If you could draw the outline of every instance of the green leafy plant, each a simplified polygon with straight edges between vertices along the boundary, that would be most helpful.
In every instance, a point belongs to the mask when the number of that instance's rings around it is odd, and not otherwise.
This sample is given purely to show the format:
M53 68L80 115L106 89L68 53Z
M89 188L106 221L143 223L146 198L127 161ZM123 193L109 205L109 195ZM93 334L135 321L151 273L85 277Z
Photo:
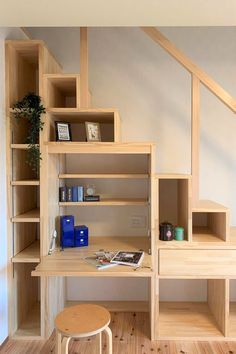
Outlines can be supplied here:
M27 160L25 160L38 177L39 174L39 169L40 165L41 155L39 147L39 133L43 128L44 123L41 120L41 115L45 113L46 111L43 105L41 104L41 100L40 96L30 92L20 101L16 102L13 106L13 115L15 119L19 120L25 119L29 122L29 126L28 133L25 143L29 144L28 146Z

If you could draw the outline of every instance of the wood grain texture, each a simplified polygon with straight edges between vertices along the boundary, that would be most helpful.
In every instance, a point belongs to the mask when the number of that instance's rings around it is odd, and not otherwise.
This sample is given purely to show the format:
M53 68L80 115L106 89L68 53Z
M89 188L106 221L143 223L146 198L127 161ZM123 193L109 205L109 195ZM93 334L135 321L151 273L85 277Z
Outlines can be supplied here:
M87 28L85 27L81 27L80 30L80 78L81 76L80 85L80 107L87 108L89 104L89 96L88 75L88 47Z
M200 156L200 146L199 148L200 142L200 82L198 78L194 75L192 75L191 89L192 93L191 102L191 162L192 184L192 189L193 205L199 201L199 174L200 160L199 162Z
M148 313L124 313L111 313L111 327L113 334L113 352L116 354L128 353L126 354L139 354L150 353L157 354L161 353L166 354L231 354L236 351L236 342L228 340L224 342L219 339L216 341L207 341L207 339L196 341L190 338L186 341L177 339L177 341L171 340L151 341L148 335L149 328ZM27 340L16 341L11 339L0 349L0 354L33 354L37 353L44 354L55 353L55 332L48 341L43 340L39 341ZM90 354L98 352L98 338L94 337L71 341L69 348L69 353L79 353ZM107 354L107 343L104 335L103 342L102 354Z
M211 279L207 281L207 299L208 305L217 323L218 327L225 336L227 333L226 327L226 323L228 319L227 315L226 292L226 284L227 280L221 279L215 280Z
M166 250L162 248L159 252L159 271L160 275L170 275L178 277L182 275L201 276L222 276L220 277L229 276L236 276L236 250L208 250L204 249L200 250L182 250L178 249L174 250L170 249Z

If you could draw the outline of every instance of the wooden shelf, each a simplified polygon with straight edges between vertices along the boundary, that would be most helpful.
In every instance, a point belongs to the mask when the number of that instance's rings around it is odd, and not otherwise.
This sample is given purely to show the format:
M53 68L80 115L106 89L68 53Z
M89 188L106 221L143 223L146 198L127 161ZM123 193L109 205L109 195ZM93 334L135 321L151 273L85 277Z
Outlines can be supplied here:
M36 339L40 339L41 334L40 323L40 303L36 303L30 311L29 311L27 316L25 320L21 323L19 327L13 336L14 339L28 339L32 340Z
M198 226L200 227L194 227L193 229L192 238L193 242L211 243L217 242L224 243L225 241L218 236L219 235L213 233L208 227L204 227Z
M149 204L148 200L142 199L103 199L105 200L96 201L92 201L86 202L88 201L80 202L59 202L59 206L122 206L137 205L145 206Z
M29 145L30 144L11 144L11 148L14 149L27 150ZM38 144L34 144L37 145L38 147Z
M76 248L70 248L63 251L56 249L52 255L43 257L40 263L32 273L33 276L49 276L53 275L57 276L92 276L97 277L97 276L128 277L152 277L153 273L151 266L151 257L148 253L149 247L149 237L134 237L90 237L88 247ZM130 266L118 266L101 270L98 270L83 259L88 256L93 256L95 252L102 249L114 252L121 250L132 251L137 251L141 249L145 251L145 255L141 267L136 270Z
M44 144L48 147L48 153L59 154L72 153L89 154L150 154L154 144L150 143L125 143L103 142L98 142L94 143L88 142L48 142Z
M203 201L198 201L200 202L196 205L192 207L192 211L195 212L224 212L228 211L228 208L222 205L212 201L208 200L201 200Z
M59 179L146 179L150 176L147 174L59 174Z
M175 180L182 179L188 179L192 178L192 175L186 174L156 174L156 178L161 179L177 179Z
M210 311L207 303L201 302L160 302L160 310L159 327L160 339L180 339L193 338L201 340L203 337L206 338L210 337L212 338L216 337L217 338L224 336L218 328L214 317Z
M81 121L79 122L83 123L89 119L92 119L98 121L96 122L105 123L114 122L114 114L118 114L118 113L117 109L111 108L104 108L106 109L96 108L83 109L77 108L47 108L47 113L54 115L58 117L62 120L65 120L72 123L76 121Z
M11 220L13 221L11 222L40 222L40 210L38 209L34 209L29 211L13 217Z
M14 186L38 186L40 185L40 181L38 180L20 180L16 181L11 181L11 185Z
M24 249L12 258L12 262L15 263L39 263L40 261L40 245L39 241L36 241Z

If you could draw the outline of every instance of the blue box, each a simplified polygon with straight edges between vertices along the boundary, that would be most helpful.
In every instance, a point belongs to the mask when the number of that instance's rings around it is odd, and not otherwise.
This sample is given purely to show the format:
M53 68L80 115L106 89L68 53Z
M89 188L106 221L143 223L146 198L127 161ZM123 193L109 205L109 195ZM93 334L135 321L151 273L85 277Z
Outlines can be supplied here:
M75 245L74 223L74 216L70 215L65 215L60 217L61 236L61 247L63 248L70 247L74 247Z
M79 247L88 246L88 227L84 225L77 225L79 226L75 226L74 230L75 236L75 247Z

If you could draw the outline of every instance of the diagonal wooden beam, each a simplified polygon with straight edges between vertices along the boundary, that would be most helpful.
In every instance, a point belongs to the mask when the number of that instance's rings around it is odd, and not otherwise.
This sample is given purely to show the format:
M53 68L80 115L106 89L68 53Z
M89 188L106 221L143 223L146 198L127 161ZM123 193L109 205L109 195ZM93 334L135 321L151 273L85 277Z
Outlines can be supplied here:
M191 73L195 75L201 82L205 86L217 97L227 106L236 114L236 100L216 82L207 74L200 68L196 65L183 53L177 48L159 31L154 27L140 27L151 39L157 43L186 69Z

